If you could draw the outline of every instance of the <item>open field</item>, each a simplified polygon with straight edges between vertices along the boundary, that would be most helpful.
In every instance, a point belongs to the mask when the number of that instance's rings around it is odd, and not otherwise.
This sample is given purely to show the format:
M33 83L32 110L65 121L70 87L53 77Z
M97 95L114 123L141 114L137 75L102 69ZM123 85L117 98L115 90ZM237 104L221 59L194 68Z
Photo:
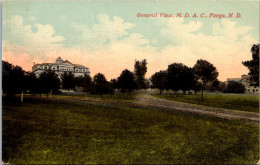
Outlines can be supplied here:
M126 95L124 94L112 94L114 95L104 94L106 95L102 95L101 97L98 95L91 95L88 97L94 98L109 99L119 100L130 101L134 101L135 99L136 94L129 94L131 95L127 94Z
M157 94L152 95L154 96L170 100L183 102L195 104L204 105L222 108L232 109L245 111L254 112L259 112L259 96L257 95L249 95L229 94L219 94L209 93L204 95L204 101L201 101L201 96L200 94L190 95L185 95L165 94L161 95Z
M75 93L77 94L71 93L63 93L55 96L61 97L78 98L91 98L107 100L117 100L130 101L134 101L137 94L134 93L130 94L124 94L120 93L114 94L104 94L100 96L101 95L97 95L93 94L89 95L82 93L79 94Z
M107 164L112 163L129 164L146 163L153 164L158 163L162 164L175 163L183 163L187 164L198 163L209 163L250 164L258 162L259 145L258 141L259 137L258 133L259 127L257 123L251 122L224 120L209 117L193 116L186 114L163 111L145 108L134 108L110 105L105 106L93 105L83 102L68 101L40 98L25 97L25 103L11 102L3 99L3 161L18 164L28 163L31 164L39 163L44 164L56 163L61 164L67 164L102 163Z

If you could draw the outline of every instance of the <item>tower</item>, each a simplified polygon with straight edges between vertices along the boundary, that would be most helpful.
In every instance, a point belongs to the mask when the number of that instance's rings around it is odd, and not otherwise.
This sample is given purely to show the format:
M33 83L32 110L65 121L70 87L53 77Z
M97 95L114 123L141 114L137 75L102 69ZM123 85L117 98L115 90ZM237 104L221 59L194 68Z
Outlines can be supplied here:
M56 63L62 63L63 61L61 57L60 56L56 59Z

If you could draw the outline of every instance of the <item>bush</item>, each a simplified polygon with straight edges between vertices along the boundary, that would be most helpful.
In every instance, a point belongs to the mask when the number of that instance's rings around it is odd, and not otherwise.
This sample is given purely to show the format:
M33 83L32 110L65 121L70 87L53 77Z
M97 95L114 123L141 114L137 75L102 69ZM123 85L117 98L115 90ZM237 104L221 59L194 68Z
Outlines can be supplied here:
M230 82L229 82L225 91L223 92L228 93L245 93L245 88L243 84L239 82L232 81Z

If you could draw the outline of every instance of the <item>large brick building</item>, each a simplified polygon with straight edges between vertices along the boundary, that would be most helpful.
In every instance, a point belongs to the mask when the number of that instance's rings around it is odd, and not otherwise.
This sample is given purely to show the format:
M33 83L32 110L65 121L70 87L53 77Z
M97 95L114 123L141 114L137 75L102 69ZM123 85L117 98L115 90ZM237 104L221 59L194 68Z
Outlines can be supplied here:
M41 73L48 70L49 69L53 70L59 77L60 78L62 73L67 72L71 72L73 73L75 77L84 76L84 74L90 75L90 73L89 68L86 67L82 65L77 64L73 64L67 60L64 61L61 57L58 57L55 62L56 63L50 63L34 64L32 68L32 71L37 75L35 76L39 77Z

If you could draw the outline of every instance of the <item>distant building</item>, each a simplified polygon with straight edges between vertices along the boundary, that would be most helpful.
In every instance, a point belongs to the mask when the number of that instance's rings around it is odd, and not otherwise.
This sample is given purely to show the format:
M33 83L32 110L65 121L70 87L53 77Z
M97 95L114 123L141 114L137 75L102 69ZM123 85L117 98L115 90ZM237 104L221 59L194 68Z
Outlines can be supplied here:
M242 75L241 78L229 78L228 77L227 82L229 82L233 81L242 83L245 87L246 89L245 93L259 93L259 86L255 86L251 81L250 82L249 75Z
M50 63L34 64L32 68L32 71L37 75L35 76L39 77L41 73L50 69L54 71L61 79L61 74L62 74L65 72L71 72L73 73L75 77L84 76L84 74L90 75L90 73L89 68L86 67L82 65L77 64L73 64L67 60L63 61L61 57L58 57L55 63Z

